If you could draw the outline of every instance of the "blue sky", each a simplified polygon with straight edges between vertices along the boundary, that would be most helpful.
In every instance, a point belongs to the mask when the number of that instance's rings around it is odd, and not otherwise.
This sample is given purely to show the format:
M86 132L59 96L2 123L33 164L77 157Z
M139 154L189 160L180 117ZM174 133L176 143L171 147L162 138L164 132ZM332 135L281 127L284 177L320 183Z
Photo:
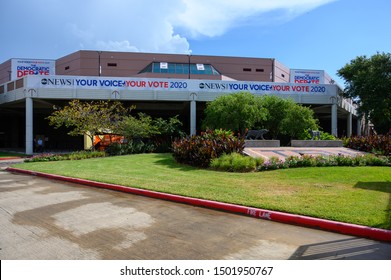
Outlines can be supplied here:
M0 63L11 58L41 58L56 59L78 50L127 51L170 53L190 53L194 55L214 55L275 58L290 68L324 70L342 85L344 83L336 75L337 70L360 54L370 56L378 52L391 52L391 1L385 0L220 0L63 0L0 0L0 8L2 15L0 21L1 26Z

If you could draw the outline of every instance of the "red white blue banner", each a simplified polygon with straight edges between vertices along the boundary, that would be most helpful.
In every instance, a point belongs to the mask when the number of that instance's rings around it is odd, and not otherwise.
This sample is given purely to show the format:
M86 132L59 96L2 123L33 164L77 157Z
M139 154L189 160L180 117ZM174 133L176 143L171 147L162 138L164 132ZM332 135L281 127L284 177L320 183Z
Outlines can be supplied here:
M324 78L325 74L323 70L307 70L295 69L291 69L290 72L290 82L292 83L307 84L324 84L325 80Z
M258 94L267 94L271 93L286 94L296 94L300 93L309 94L316 94L335 95L336 89L336 85L314 84L274 83L268 82L240 81L193 80L179 79L156 79L125 77L94 77L72 76L49 76L45 77L27 76L26 86L32 88L80 89L94 89L123 91L138 91L136 92L149 91L178 92L202 92L225 93L231 93L243 91Z
M31 75L36 76L46 76L55 75L55 60L39 59L11 59L11 80L15 80L23 77Z

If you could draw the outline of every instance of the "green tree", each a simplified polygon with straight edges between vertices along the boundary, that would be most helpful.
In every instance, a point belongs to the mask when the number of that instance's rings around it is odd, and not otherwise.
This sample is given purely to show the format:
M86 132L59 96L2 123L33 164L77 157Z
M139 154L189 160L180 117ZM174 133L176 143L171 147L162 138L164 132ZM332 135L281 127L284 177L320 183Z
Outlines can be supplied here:
M169 118L168 120L161 118L154 119L150 116L144 113L139 113L137 117L133 116L128 116L124 117L122 121L118 123L116 133L125 136L128 140L135 139L146 138L150 138L157 135L164 137L179 136L183 136L181 129L182 123L179 121L177 116Z
M231 130L237 132L244 133L246 129L258 129L265 128L269 130L269 134L274 140L281 136L286 135L292 138L298 137L304 130L318 128L317 121L312 110L296 103L290 99L286 99L276 96L256 96L250 93L241 92L220 97L208 104L205 113L206 117L203 123L204 128Z
M311 129L318 129L318 120L314 118L314 112L310 108L291 102L289 107L287 108L287 112L285 117L282 122L281 126L281 130L282 134L290 136L291 139L297 138L301 135L304 130Z
M96 135L107 133L113 133L117 128L118 123L122 122L122 119L135 107L124 108L121 102L99 101L84 102L77 100L71 100L67 106L56 110L47 118L49 121L49 125L53 126L57 128L64 126L71 129L68 134L73 136L82 135L87 135L93 144L95 134Z
M124 117L122 121L118 123L116 132L121 135L125 136L128 140L144 138L149 138L152 136L160 133L156 125L154 125L152 117L148 115L143 113L139 113L137 117L132 116L128 116Z
M372 122L376 131L381 134L387 133L391 127L391 53L378 53L368 58L365 56L359 56L352 60L338 71L338 75L345 80L345 85L344 96L356 100L359 105L358 111L361 116L364 115L368 120Z
M242 92L221 96L207 104L205 111L205 118L203 122L203 128L230 130L244 134L246 130L254 127L263 120L266 118L266 111L261 107L259 98L248 92Z
M273 139L277 139L281 131L284 119L286 118L290 107L294 105L293 101L288 99L284 99L276 96L272 96L266 95L261 97L261 106L266 109L267 113L265 118L260 124L261 127L257 128L265 128L269 130L268 135Z
M185 135L181 128L183 124L182 123L178 118L178 116L173 116L175 117L172 117L167 120L162 118L158 118L154 120L154 124L162 136L169 137L183 136Z

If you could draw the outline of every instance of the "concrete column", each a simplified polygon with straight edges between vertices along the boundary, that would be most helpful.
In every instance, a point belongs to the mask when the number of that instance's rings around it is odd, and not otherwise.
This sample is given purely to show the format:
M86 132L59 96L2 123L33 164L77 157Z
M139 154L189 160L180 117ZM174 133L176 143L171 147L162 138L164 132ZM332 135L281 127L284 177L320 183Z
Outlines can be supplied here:
M190 103L190 135L195 135L196 133L196 102L195 100L191 100Z
M33 143L34 145L33 136L33 99L30 97L26 97L25 107L26 121L26 134L25 152L28 156L33 154Z
M337 137L338 136L337 125L338 124L337 119L337 104L332 104L331 109L331 134Z
M361 120L359 117L357 120L357 134L356 132L357 136L361 136L361 124L362 126Z
M349 112L348 114L347 121L347 137L350 137L352 134L352 113Z

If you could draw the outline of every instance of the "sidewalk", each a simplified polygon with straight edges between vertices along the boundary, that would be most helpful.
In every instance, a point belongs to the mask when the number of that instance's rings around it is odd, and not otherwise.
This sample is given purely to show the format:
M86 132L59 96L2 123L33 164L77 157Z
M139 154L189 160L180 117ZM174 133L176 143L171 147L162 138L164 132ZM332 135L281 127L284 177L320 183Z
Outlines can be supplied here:
M293 156L298 156L307 155L316 156L320 155L325 156L335 155L354 156L366 154L366 153L354 150L348 148L338 147L329 148L331 147L249 147L244 149L244 152L248 155L254 157L261 157L267 160L273 157L278 157L279 159L284 161L286 157Z
M244 206L208 200L188 197L177 195L141 189L106 183L99 182L76 178L63 176L14 168L7 168L7 171L31 175L89 186L99 188L112 190L165 200L218 210L244 215L260 219L314 228L350 235L382 241L391 242L391 230L382 229L328 220L299 215Z
M5 158L1 159L0 157L0 169L3 170L4 170L11 165L19 163L21 163L25 160L22 158L14 158L8 157L10 158Z
M84 259L93 260L204 260L269 260L308 259L391 260L391 243L382 242L315 229L258 219L215 210L124 193L42 178L36 176L17 174L1 171L0 179L0 260L80 260Z

